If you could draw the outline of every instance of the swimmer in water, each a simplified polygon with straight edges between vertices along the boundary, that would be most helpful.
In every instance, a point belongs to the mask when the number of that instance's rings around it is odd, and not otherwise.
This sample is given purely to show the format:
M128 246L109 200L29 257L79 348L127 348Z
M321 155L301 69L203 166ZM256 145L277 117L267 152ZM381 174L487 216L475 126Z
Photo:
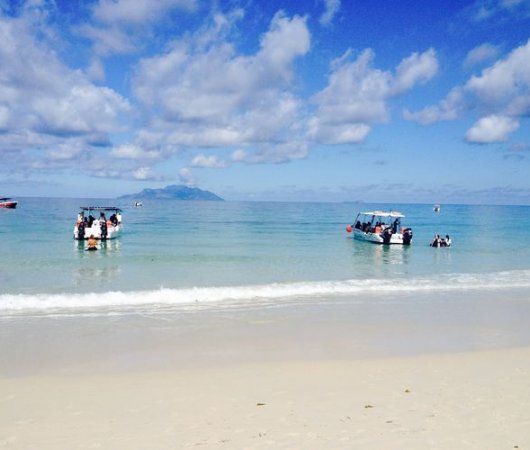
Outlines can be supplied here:
M93 251L98 249L97 246L97 241L94 236L95 235L90 235L89 239L88 240L88 246L87 250L89 251Z

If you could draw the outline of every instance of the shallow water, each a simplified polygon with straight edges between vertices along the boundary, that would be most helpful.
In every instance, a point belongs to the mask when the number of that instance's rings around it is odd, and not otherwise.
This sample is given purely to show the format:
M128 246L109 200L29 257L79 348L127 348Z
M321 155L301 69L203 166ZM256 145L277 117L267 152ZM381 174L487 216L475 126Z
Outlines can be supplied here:
M530 246L526 244L526 224L530 222L530 206L490 206L442 205L441 213L434 213L431 205L387 205L320 203L294 203L145 201L142 208L114 201L93 199L48 199L20 198L18 210L0 210L0 310L3 315L33 313L37 310L52 313L65 309L72 313L146 306L152 309L169 306L258 303L262 301L286 302L294 298L320 298L324 302L331 296L346 296L354 299L369 293L449 291L530 288ZM406 214L403 225L413 227L414 237L411 247L386 247L353 240L345 230L345 225L353 223L357 212L372 209L394 209ZM86 252L84 246L71 238L78 207L90 204L123 207L124 232L121 237L102 245L98 252ZM453 247L434 249L428 246L434 234L451 235Z

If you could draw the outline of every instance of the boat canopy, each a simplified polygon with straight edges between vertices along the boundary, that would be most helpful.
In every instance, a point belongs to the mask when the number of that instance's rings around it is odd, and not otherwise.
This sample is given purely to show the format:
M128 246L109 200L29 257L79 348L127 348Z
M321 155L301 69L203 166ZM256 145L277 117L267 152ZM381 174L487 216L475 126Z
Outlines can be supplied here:
M397 211L392 211L388 212L382 211L370 211L366 212L361 212L360 215L385 217L400 218L404 218L405 216L401 213Z
M7 201L12 200L12 198L2 197L0 197L0 201Z
M117 207L110 207L92 206L84 206L79 208L83 211L112 211L119 212L123 211L119 208Z

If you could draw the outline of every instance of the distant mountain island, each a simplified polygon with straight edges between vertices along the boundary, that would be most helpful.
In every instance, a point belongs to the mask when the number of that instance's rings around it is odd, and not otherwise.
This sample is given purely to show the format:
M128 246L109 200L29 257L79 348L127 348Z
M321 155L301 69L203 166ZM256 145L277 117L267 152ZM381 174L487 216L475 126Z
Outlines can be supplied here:
M200 188L192 188L182 185L169 185L164 188L158 189L145 189L138 193L120 196L119 199L132 200L143 200L162 199L185 200L220 201L224 201L224 199L209 191L198 189Z

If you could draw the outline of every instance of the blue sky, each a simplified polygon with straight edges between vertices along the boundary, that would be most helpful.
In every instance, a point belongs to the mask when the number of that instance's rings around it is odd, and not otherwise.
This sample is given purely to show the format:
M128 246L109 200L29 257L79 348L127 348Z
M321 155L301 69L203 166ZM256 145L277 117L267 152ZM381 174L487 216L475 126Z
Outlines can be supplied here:
M277 1L129 0L39 0L0 1L0 194L14 196L110 197L171 184L183 184L208 189L229 200L270 200L530 204L530 0L423 1L375 2L336 0Z

